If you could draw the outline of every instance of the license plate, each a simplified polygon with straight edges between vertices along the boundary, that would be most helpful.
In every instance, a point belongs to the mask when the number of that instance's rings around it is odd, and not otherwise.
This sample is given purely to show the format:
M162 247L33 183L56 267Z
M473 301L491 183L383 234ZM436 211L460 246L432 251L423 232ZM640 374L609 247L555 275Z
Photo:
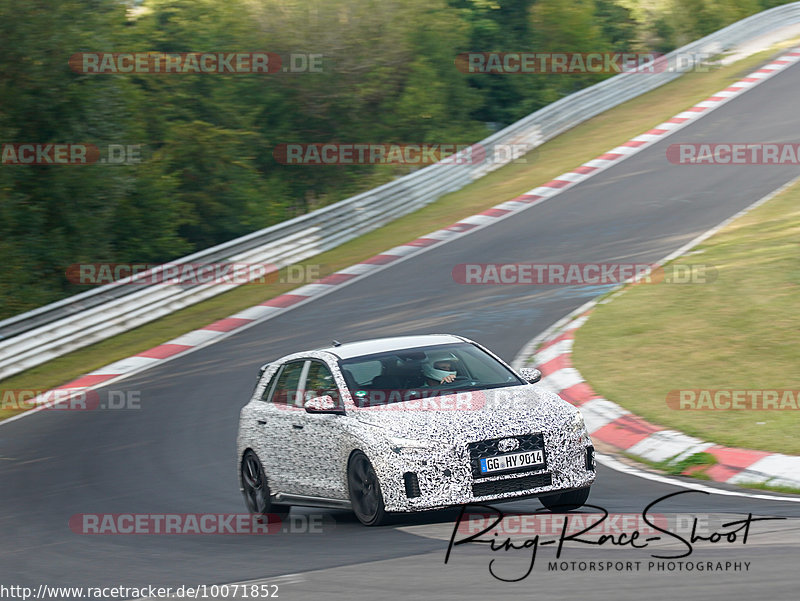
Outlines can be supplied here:
M534 450L525 452L502 455L494 457L480 459L480 471L483 473L488 473L526 467L531 467L544 464L543 450Z

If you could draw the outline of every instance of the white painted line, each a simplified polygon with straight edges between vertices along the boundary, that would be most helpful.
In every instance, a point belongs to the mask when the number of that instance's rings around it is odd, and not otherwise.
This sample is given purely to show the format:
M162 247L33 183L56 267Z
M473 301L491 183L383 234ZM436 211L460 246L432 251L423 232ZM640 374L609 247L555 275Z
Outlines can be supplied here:
M585 303L556 322L525 344L515 357L511 364L514 369L518 369L528 364L536 349L542 342L548 340L554 336L556 332L576 316L580 315L584 312L589 310L597 304L597 300L590 300Z
M653 129L671 130L682 127L682 123L665 122L658 125ZM661 135L666 135L665 133Z
M619 146L608 152L610 153L626 155L631 155L636 153L640 151L640 147L634 146Z
M660 266L686 253L706 240L715 234L730 223L749 212L767 202L800 181L800 175L799 175L756 201L695 238L675 251L673 251L656 264Z
M650 142L661 139L664 134L641 134L632 139L635 141Z
M494 206L493 208L503 210L518 211L528 207L528 203L518 201L510 200Z
M565 327L565 331L576 330L586 323L589 318L589 315L582 315L582 316L574 320ZM571 351L573 340L571 340L570 351Z
M697 119L700 113L695 112L691 111L684 111L673 117L673 119L687 119L691 121ZM683 123L678 125L684 125ZM702 112L707 112L706 110Z
M626 415L630 415L629 411L614 403L602 398L589 400L581 406L580 410L584 417L587 430L590 434Z
M106 375L110 374L115 375L129 372L138 369L145 369L160 361L160 359L147 357L135 356L131 356L112 363L97 369L86 375Z
M451 239L459 234L451 230L441 229L419 237L420 238L440 240L446 240Z
M458 223L466 223L476 225L483 225L494 221L498 218L485 215L476 214L459 220Z
M737 475L727 480L732 483L751 482L763 482L770 480L769 484L774 485L790 486L800 488L800 457L780 454L773 454L757 461Z
M605 168L609 167L609 166L617 161L609 159L594 159L583 164L584 167Z
M359 263L340 270L336 273L340 274L353 275L361 275L368 272L373 271L380 267L380 265L363 263Z
M571 367L560 369L542 378L541 383L542 385L559 392L574 385L584 382L583 378L578 371Z
M380 254L399 256L403 256L419 251L419 247L408 245L401 245L382 252Z
M556 188L549 187L543 186L539 186L525 193L527 195L533 195L545 197L549 197L559 193L560 189Z
M592 175L592 173L585 174L572 171L558 176L557 180L562 181L567 181L575 183L583 180Z
M697 446L687 448L684 452L680 453L674 458L673 463L679 462L687 458L696 453L703 452L713 447L718 446L714 443L704 443Z
M565 339L551 345L535 355L534 359L537 365L542 365L560 356L561 355L571 353L574 340L572 339Z
M279 309L275 307L270 307L261 305L257 305L243 310L231 316L231 317L239 319L247 319L252 320L260 318Z
M185 345L191 347L197 346L215 338L222 334L222 332L208 330L201 329L189 332L166 342L165 344Z
M772 501L783 501L791 503L800 503L800 497L786 497L766 494L752 493L715 488L711 486L694 482L679 480L633 467L623 463L611 456L598 453L596 457L598 463L616 471L649 480L691 490L696 490L713 494Z
M655 462L665 461L680 454L687 456L705 450L713 445L701 440L673 430L663 430L654 433L630 447L627 452Z
M288 294L299 296L313 296L327 292L336 287L335 285L327 284L307 284L291 291Z

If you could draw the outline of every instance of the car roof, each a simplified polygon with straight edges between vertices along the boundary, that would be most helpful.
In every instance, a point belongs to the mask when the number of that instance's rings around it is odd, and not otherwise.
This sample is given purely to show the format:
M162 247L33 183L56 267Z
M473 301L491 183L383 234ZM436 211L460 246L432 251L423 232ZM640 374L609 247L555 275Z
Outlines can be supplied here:
M337 346L324 347L316 350L330 353L341 359L347 359L360 356L383 352L430 346L466 342L465 338L449 334L432 334L428 335L403 336L382 338L343 343Z

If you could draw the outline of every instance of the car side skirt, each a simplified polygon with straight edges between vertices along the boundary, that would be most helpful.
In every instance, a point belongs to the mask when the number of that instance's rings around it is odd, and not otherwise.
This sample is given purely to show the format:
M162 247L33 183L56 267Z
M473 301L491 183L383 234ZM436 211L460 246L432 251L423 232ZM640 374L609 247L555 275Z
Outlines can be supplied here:
M298 495L283 493L278 493L271 497L272 501L279 504L284 504L301 506L345 509L353 509L349 500L344 500L302 495Z

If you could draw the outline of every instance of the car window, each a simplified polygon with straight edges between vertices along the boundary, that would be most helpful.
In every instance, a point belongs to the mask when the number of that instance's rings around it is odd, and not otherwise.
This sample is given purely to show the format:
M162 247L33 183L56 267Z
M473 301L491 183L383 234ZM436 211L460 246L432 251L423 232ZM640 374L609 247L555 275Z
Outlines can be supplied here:
M463 375L476 380L489 383L494 382L499 383L513 381L516 385L517 381L513 374L509 374L505 368L495 360L487 361L487 355L477 347L473 346L466 346L459 349L458 355L461 365L458 369L459 375Z
M339 391L330 369L325 363L318 361L311 361L307 375L305 385L304 400L326 395L331 396L335 402L339 403L340 399L339 395Z
M269 379L265 386L261 396L261 400L267 402L269 399L276 382L280 373L282 372L280 368L275 371Z
M365 360L367 361L355 362L348 365L348 370L357 384L360 385L367 385L376 377L382 373L382 363L378 360Z
M275 386L271 396L271 402L278 404L297 404L297 390L298 386L305 362L301 360L288 363L284 366L280 372Z
M340 361L340 367L357 404L361 407L375 403L394 402L429 395L431 390L446 393L521 385L525 383L499 361L475 345L468 343L455 343L427 347L411 348L345 359ZM446 374L455 379L445 381Z

